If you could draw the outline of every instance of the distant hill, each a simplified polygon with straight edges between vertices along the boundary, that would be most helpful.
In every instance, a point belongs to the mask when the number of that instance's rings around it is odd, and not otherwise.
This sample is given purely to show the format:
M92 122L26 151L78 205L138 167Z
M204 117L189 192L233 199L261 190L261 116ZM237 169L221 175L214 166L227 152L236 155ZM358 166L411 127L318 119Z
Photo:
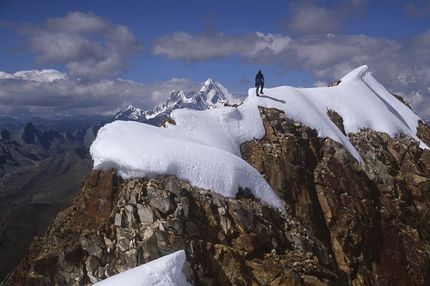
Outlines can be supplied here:
M3 129L0 133L0 146L1 150L0 157L0 178L21 168L27 166L32 166L37 165L39 161L56 156L75 149L84 149L89 147L94 139L98 130L103 125L93 125L83 129L70 133L69 132L63 133L52 129L43 131L39 130L31 123L27 123L24 127L15 131L11 131Z
M77 149L40 161L36 165L23 167L14 173L0 179L0 281L18 264L27 251L28 247L35 236L41 236L57 213L71 204L82 182L91 170L93 164L87 150Z
M80 129L85 129L94 124L104 123L109 122L114 119L110 116L93 115L93 116L80 115L78 116L55 118L48 117L46 118L38 117L34 117L26 119L19 119L8 117L0 117L0 130L7 130L12 132L17 131L22 128L28 123L31 122L37 129L42 130L55 130L63 133L67 132L72 133Z

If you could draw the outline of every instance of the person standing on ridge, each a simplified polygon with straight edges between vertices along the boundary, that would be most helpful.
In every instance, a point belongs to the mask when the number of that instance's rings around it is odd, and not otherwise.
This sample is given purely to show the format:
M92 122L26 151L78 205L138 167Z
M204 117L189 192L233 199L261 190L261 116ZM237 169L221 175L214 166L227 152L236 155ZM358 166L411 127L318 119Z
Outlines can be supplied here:
M256 95L259 96L258 88L259 89L260 87L260 93L263 94L264 80L264 75L263 75L261 70L259 70L255 78Z

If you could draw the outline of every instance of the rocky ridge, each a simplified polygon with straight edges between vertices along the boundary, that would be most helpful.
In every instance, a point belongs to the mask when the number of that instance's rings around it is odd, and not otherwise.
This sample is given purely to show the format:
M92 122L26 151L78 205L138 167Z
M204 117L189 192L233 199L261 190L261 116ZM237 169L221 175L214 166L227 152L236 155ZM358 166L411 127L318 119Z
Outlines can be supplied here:
M316 131L290 119L280 110L259 108L266 131L264 139L245 143L242 147L242 156L261 173L285 204L288 214L282 215L262 202L254 199L247 190L239 190L236 199L225 198L214 192L197 188L172 176L161 176L151 180L140 178L122 181L114 170L104 171L93 170L83 184L72 207L62 211L52 223L44 236L35 239L26 257L4 285L88 285L125 270L181 249L186 251L187 259L183 269L188 281L194 285L430 285L430 194L429 190L430 150L419 148L419 142L408 136L403 135L393 138L384 133L368 130L348 136L366 163L360 163L340 144L328 138L318 138ZM420 122L417 135L429 146L430 127ZM342 130L342 117L329 110L333 122Z

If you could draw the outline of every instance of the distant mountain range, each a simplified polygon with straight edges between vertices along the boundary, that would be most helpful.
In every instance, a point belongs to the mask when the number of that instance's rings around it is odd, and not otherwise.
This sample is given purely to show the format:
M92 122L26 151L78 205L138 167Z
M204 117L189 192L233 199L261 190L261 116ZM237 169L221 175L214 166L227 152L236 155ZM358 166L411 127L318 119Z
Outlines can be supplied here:
M240 104L241 100L236 98L221 84L209 78L198 91L192 91L174 90L165 102L156 106L151 110L145 110L131 105L124 111L120 111L113 116L92 115L92 116L83 115L71 117L57 118L50 118L34 117L26 120L8 117L0 117L0 130L7 130L13 132L17 131L23 128L30 122L37 130L53 130L64 133L68 132L73 133L79 130L83 130L93 125L102 125L117 120L136 121L153 125L157 125L171 114L172 110L184 108L199 110L222 107L222 106Z
M4 129L12 132L17 131L23 128L26 124L31 122L38 130L48 130L52 129L63 133L68 132L72 133L78 130L87 128L93 124L97 124L110 122L113 120L112 116L92 115L90 116L83 115L78 116L58 118L46 117L48 118L36 117L28 118L28 119L5 117L0 117L0 130Z
M115 120L129 120L136 121L153 125L157 125L170 115L173 110L185 108L198 110L202 110L221 107L223 106L239 104L241 100L237 99L223 86L219 82L215 82L209 78L203 85L199 91L190 91L186 92L182 90L178 91L173 91L167 101L156 106L151 110L146 111L131 105L128 107L126 111L121 111L115 115Z
M160 104L147 111L131 106L125 111L117 113L114 117L108 117L95 115L58 119L48 119L36 117L30 122L24 122L6 117L0 118L0 146L3 150L0 154L0 178L24 166L33 166L36 162L80 148L86 149L91 145L97 134L99 128L107 123L117 120L133 120L153 125L157 125L163 120L168 117L173 110L183 108L202 110L221 107L227 105L239 104L242 100L236 99L225 87L209 78L202 86L199 91L173 91L165 103Z

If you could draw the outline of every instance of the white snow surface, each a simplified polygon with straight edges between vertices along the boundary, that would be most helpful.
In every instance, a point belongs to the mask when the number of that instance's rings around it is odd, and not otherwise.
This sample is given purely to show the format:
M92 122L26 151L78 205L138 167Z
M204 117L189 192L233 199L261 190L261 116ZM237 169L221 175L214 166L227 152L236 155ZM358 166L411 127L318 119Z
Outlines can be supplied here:
M365 65L354 70L341 79L341 84L335 87L299 88L285 86L265 89L265 94L257 98L254 88L249 89L249 96L239 108L227 107L201 111L182 109L174 110L171 115L177 124L164 128L128 121L116 121L103 127L99 132L90 150L94 161L94 168L104 170L114 167L123 178L144 177L150 178L160 174L173 174L183 180L187 180L193 185L219 193L227 197L235 197L238 187L249 188L256 197L285 212L282 203L259 173L240 157L240 145L246 141L263 138L265 133L258 106L283 110L287 117L317 130L320 138L329 137L342 144L360 162L364 161L346 136L334 125L327 115L329 109L336 111L344 119L344 126L347 133L357 133L363 127L387 133L393 137L402 133L409 135L418 140L416 133L419 117L411 110L399 101L372 77ZM182 268L183 261L175 258L168 263L164 261L144 264L136 269L144 269L144 275L137 270L130 270L123 280L118 276L113 284L96 284L101 285L161 285L158 279L163 276L183 282L182 272L175 271ZM428 148L422 141L421 147ZM130 284L132 279L137 284ZM179 277L172 278L175 274Z
M141 286L145 285L160 286L187 286L192 284L187 282L184 273L181 271L186 258L184 250L181 250L174 253L162 257L155 260L108 278L100 282L93 284L99 286Z

